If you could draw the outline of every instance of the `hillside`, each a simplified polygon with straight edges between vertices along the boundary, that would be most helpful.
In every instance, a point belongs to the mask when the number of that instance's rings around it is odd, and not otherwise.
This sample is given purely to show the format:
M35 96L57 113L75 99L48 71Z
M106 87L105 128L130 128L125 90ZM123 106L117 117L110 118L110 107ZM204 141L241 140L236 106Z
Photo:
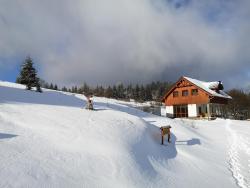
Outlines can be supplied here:
M23 86L6 82L0 82L0 187L110 187L197 187L219 187L241 187L245 188L250 187L250 122L244 121L235 121L218 119L214 121L170 119L145 113L131 107L129 103L105 98L94 98L95 111L84 110L85 102L85 97L81 95L48 90L41 93L26 91ZM159 127L168 124L172 125L172 143L160 146L160 132Z

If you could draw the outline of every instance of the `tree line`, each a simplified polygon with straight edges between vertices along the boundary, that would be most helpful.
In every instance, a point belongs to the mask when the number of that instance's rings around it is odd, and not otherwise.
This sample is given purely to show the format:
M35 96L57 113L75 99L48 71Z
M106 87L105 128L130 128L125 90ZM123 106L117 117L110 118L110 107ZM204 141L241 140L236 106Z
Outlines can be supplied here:
M232 98L232 100L229 100L229 104L225 106L227 112L231 115L233 119L250 119L250 91L248 92L238 89L232 89L227 92Z
M37 72L34 66L33 60L29 57L27 57L21 66L20 73L15 82L25 85L27 90L31 90L34 86L37 92L42 92L41 87L54 90L60 90L65 92L69 92L83 94L87 96L94 95L100 97L115 98L113 99L128 100L133 99L139 102L151 101L155 101L160 103L163 97L167 91L171 88L172 84L171 82L162 82L158 81L147 84L131 84L125 85L121 83L116 85L106 87L100 86L92 87L85 83L80 86L66 87L59 88L57 84L49 83L37 77ZM232 89L227 92L232 98L232 100L229 100L229 104L225 106L225 110L235 119L243 119L250 118L250 91L248 92L238 89Z
M155 101L160 102L162 99L165 93L168 91L172 84L169 82L160 82L160 81L148 83L149 84L131 84L125 85L121 83L119 84L105 87L103 86L98 86L92 87L85 83L80 86L75 86L68 88L70 87L63 86L62 88L58 88L57 84L49 83L42 81L40 85L44 88L56 90L60 90L66 92L70 92L74 93L83 94L87 96L92 95L100 97L112 98L116 99L125 100L133 99L136 101L140 102L151 101Z
M171 84L170 82L153 82L149 84L131 84L125 85L121 83L116 85L106 87L100 86L92 87L85 83L80 86L74 86L69 88L65 86L60 89L57 84L49 83L37 77L37 71L34 67L33 61L31 57L27 57L21 66L20 73L16 80L16 83L26 85L26 89L31 90L34 86L38 92L42 92L41 87L54 90L59 90L67 92L77 93L87 95L94 95L99 97L103 97L119 99L126 100L133 99L140 102L149 101L156 101L160 102L162 98L169 88L170 88Z

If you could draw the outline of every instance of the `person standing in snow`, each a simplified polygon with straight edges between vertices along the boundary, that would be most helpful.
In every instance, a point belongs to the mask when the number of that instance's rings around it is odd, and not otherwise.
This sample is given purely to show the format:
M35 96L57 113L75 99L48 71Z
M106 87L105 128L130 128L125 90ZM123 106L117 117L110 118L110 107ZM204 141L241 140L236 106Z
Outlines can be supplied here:
M93 96L91 95L87 97L87 104L86 109L93 110Z

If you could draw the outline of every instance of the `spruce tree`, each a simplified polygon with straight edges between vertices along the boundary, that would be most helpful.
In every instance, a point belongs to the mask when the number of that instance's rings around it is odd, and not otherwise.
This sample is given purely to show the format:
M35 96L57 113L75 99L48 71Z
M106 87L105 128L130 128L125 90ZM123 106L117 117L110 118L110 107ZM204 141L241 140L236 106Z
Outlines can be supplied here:
M143 102L144 100L145 102L145 89L143 85L140 86L139 95L139 101Z
M51 83L49 87L49 89L55 90L54 89L54 85Z
M140 94L140 88L138 84L136 84L133 94L133 98L137 101L139 100Z
M33 60L29 57L27 57L21 67L20 75L19 76L16 80L16 82L21 84L26 85L26 89L29 90L31 90L32 87L36 87L36 91L38 92L42 92L41 89L39 78L37 76L37 72L33 65Z
M62 91L67 92L67 88L64 86L62 89Z
M83 87L82 85L81 91L82 91L84 95L89 95L91 93L90 88L84 81Z
M113 91L112 92L113 96L112 97L116 99L118 98L118 94L117 87L114 85L112 89Z
M108 98L111 98L113 95L113 91L111 87L109 86L105 91L104 96Z
M100 85L98 93L100 97L103 97L104 95L104 88L101 86Z
M145 100L147 101L151 101L152 99L152 91L149 85L147 85L145 89Z
M117 90L118 98L120 99L124 99L125 98L124 91L124 87L122 83L117 86Z
M133 88L132 84L129 84L126 89L126 98L131 99L133 96Z

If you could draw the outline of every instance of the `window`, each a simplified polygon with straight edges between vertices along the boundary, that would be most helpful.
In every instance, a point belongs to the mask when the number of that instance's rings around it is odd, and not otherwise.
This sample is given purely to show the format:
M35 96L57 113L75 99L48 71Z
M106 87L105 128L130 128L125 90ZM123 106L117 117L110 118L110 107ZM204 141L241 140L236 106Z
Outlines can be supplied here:
M178 97L178 91L174 91L173 93L173 97Z
M192 93L190 93L194 96L198 95L198 89L192 89Z
M182 92L182 96L188 96L188 90L183 90Z
M173 109L174 107L174 117L177 118L188 117L188 106L186 105L174 105Z

